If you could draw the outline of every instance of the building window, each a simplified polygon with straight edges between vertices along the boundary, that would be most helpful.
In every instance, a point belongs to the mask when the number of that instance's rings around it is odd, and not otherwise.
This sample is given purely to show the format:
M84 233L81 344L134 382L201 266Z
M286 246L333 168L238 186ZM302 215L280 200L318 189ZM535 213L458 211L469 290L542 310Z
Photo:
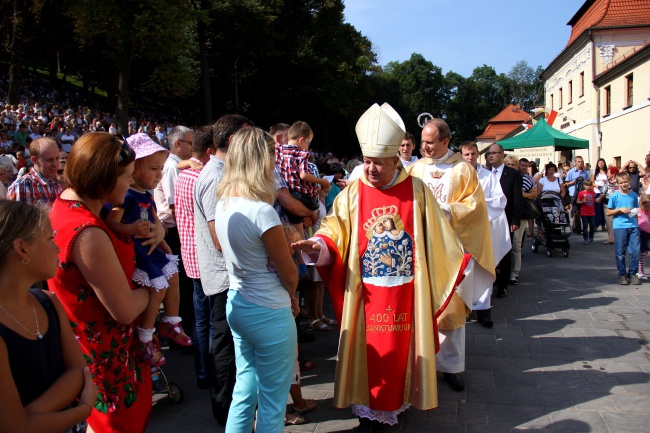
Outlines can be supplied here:
M584 72L581 72L580 75L580 97L584 96Z
M569 81L568 84L568 104L570 104L572 103L572 99L573 87L572 81Z
M604 115L610 115L611 113L611 86L608 86L604 88L604 99L605 97L604 106L604 111L605 111Z
M626 78L626 106L628 107L633 105L633 74L630 74L624 78Z
M552 111L554 108L554 96L552 93L550 96L550 107Z
M620 170L621 166L621 156L614 157L615 164L614 162L615 167L619 168Z
M560 109L562 108L563 100L563 89L561 88L559 88L559 92L558 97L559 101L558 102L558 109Z

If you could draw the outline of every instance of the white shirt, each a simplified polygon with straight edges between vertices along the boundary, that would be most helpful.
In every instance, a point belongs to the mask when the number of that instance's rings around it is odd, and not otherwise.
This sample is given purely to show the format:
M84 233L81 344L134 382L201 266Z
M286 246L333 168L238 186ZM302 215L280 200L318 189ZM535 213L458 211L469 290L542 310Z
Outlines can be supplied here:
M225 203L221 201L217 203L215 214L215 228L217 236L220 242L228 271L230 284L230 290L237 291L250 302L257 305L274 309L290 307L291 303L289 295L282 284L264 243L261 238L266 231L281 224L279 217L273 207L266 203L238 197L230 197Z
M503 164L498 167L492 167L492 171L496 176L497 180L500 181L505 165L506 164Z
M180 157L170 153L163 167L162 178L160 182L156 187L154 191L154 198L157 208L158 217L166 228L171 228L176 226L176 222L173 216L170 206L174 205L175 186L179 171L176 166L181 161Z
M553 191L559 193L561 192L560 186L561 180L557 179L553 181L549 181L544 175L537 183L542 185L542 192L547 191Z
M400 157L400 161L405 168L407 167L418 160L418 157L414 156L413 155L409 161L405 160Z
M479 163L477 170L479 181L484 192L490 223L490 227L495 265L496 268L501 259L511 250L511 242L510 231L505 211L507 200L503 192L496 174L483 167Z

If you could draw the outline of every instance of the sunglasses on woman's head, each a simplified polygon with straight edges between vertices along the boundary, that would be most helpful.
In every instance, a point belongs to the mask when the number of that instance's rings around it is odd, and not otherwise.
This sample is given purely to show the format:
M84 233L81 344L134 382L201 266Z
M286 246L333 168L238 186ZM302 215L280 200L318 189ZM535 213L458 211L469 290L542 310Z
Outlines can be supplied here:
M129 147L127 142L123 142L122 146L117 156L118 160L118 164L124 160L130 160L131 158L132 152L133 152L131 148Z

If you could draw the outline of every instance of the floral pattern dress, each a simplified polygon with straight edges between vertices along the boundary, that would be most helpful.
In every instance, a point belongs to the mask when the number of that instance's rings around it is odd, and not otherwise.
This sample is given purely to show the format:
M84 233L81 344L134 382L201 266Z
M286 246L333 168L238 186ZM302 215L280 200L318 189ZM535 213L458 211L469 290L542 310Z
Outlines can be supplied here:
M50 214L53 228L57 233L55 240L60 249L59 257L60 263L54 278L49 281L49 286L64 306L74 332L99 392L95 408L87 422L95 432L139 433L145 431L151 412L151 376L149 367L137 353L135 344L136 324L123 325L114 320L94 292L73 261L72 247L79 234L86 228L97 227L105 231L110 239L129 284L135 267L133 245L117 238L107 227L102 219L91 212L83 203L57 198Z

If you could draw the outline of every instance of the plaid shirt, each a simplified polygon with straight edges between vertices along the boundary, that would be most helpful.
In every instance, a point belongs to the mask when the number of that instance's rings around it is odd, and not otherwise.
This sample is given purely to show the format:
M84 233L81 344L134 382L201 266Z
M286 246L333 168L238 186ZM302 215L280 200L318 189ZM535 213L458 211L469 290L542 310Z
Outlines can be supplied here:
M194 202L193 193L194 185L200 174L200 171L188 168L180 172L177 179L175 187L175 212L177 227L181 244L181 256L185 271L187 276L194 279L200 278L200 274L197 256L195 232L194 213ZM199 163L198 159L191 158Z
M313 174L308 164L309 153L307 150L299 148L298 146L285 144L286 145L276 145L276 166L279 167L283 178L287 184L290 191L303 193L313 197L318 197L318 189L317 184L302 181L300 177L301 173Z
M33 169L30 172L17 179L11 184L7 190L7 199L15 201L21 201L44 206L49 210L57 197L61 194L62 190L61 186L55 178L47 180L39 173Z

